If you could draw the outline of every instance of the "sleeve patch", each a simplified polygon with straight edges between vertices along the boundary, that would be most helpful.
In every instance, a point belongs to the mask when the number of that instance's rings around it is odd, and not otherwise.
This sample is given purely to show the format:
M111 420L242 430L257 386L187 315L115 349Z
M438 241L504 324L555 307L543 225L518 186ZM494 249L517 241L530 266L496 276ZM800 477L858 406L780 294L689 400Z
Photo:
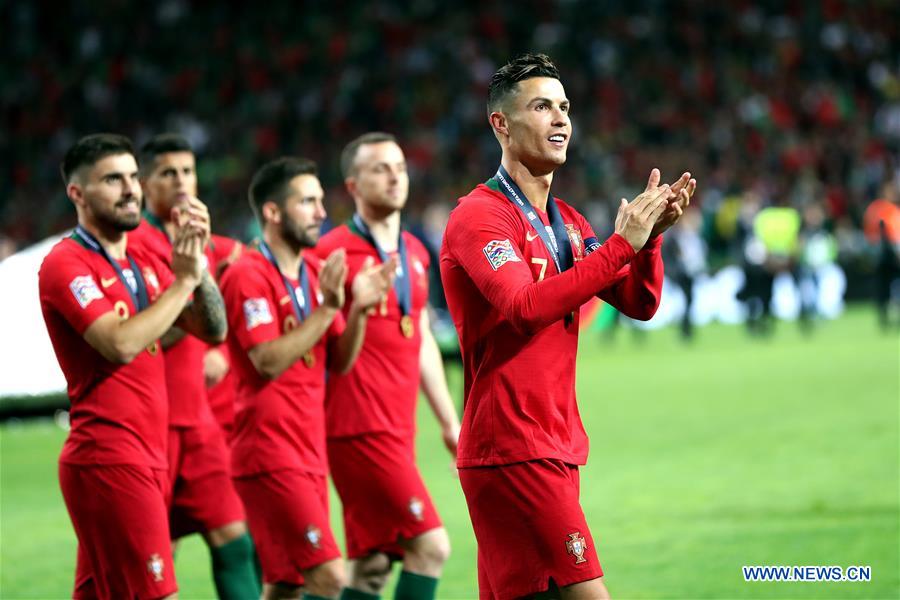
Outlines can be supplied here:
M268 300L264 298L251 298L244 301L243 307L247 330L251 330L260 325L272 323L273 319L269 306Z
M70 289L81 308L85 308L94 300L103 298L104 296L91 275L76 276L69 284Z
M521 260L516 254L509 239L503 240L492 240L482 249L489 263L494 271L498 270L502 266L508 262L521 262Z

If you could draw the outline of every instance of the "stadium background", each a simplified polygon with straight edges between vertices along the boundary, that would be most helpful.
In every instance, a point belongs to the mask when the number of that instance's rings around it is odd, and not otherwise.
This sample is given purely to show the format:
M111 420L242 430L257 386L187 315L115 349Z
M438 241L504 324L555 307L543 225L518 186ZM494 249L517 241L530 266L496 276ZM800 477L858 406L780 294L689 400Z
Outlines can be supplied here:
M580 356L579 392L594 450L583 480L585 501L613 593L621 597L896 597L900 592L900 463L900 355L896 333L879 331L870 305L877 248L863 236L863 212L898 166L900 154L900 6L895 2L522 2L342 1L248 5L170 0L151 4L105 1L86 3L12 2L0 4L0 104L4 120L0 138L0 259L74 225L74 212L59 181L58 162L77 137L95 131L125 132L139 144L161 130L187 135L198 151L201 198L211 207L215 231L248 240L254 232L244 193L252 170L275 155L298 154L318 160L333 223L346 219L351 208L338 174L338 155L347 139L377 128L397 134L410 163L411 189L407 225L435 248L454 199L491 174L500 153L483 115L487 81L497 66L519 51L544 50L558 63L572 105L575 134L568 162L555 182L554 193L580 207L598 231L609 232L617 198L634 196L652 165L670 176L689 168L701 182L694 209L708 273L745 264L746 236L758 208L785 201L805 216L820 211L831 245L830 260L843 273L849 311L806 332L782 323L770 336L748 338L738 326L709 325L684 344L675 329L629 334L598 324L585 333ZM0 437L0 597L60 597L69 592L75 543L54 478L64 414L52 421L5 419ZM456 547L440 597L465 598L474 594L474 545L462 498L429 419L423 417L419 455ZM742 564L871 564L871 584L743 584ZM189 543L177 557L184 598L211 594L203 551ZM15 362L46 332L39 326L24 336L4 335L3 379L32 366ZM7 302L28 292L4 270L5 326L20 315ZM41 402L1 399L0 411ZM450 366L454 394L460 395L459 371Z

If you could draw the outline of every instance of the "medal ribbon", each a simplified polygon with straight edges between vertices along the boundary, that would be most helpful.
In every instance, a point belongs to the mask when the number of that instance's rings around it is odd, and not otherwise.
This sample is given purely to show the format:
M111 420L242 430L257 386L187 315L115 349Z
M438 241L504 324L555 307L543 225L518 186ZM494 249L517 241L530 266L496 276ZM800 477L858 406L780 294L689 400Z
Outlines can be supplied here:
M570 241L558 207L552 195L548 192L547 209L550 225L545 227L534 209L513 179L509 175L505 168L501 164L495 176L499 183L499 188L510 201L520 209L529 224L541 238L553 260L559 273L573 266L574 260ZM568 243L559 244L559 240L563 240ZM536 220L540 225L535 224Z
M412 303L411 280L408 265L407 251L401 230L398 236L399 272L395 279L394 288L402 315L407 317L411 312ZM367 225L357 212L352 218L352 223L359 233L363 237L375 248L382 263L387 262L389 258L388 254L380 247L372 235Z
M147 308L150 304L146 285L141 272L133 258L126 252L126 257L129 262L134 279L134 288L125 276L123 271L118 262L112 258L94 236L79 224L73 233L72 238L85 247L103 256L115 271L119 279L123 284L131 299L137 312Z
M291 300L298 323L303 321L308 316L312 309L309 281L305 266L305 261L301 259L298 276L298 280L300 284L303 300L303 304L298 300L295 288L288 279L281 271L273 254L268 246L264 241L260 240L259 245L260 251L273 266L281 277L287 292Z

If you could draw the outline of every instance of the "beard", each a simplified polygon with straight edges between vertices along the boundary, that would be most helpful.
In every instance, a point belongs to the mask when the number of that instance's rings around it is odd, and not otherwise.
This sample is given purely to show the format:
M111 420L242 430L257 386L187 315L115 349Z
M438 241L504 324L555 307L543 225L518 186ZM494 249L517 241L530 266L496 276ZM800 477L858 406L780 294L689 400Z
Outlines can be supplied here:
M117 214L116 209L120 203L109 212L95 212L95 218L100 226L114 231L123 232L128 232L137 228L141 222L142 216L140 210L133 214ZM138 200L139 207L140 209L140 200Z
M284 240L292 246L296 248L311 248L315 246L319 238L318 227L313 232L312 228L302 226L298 223L289 219L284 219L281 224L281 234Z

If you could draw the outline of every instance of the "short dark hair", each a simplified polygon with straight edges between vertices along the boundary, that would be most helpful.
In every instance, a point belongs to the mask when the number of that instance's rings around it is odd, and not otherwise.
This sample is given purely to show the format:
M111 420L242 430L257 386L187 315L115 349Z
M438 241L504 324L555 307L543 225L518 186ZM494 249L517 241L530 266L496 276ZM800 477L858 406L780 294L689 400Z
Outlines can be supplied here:
M364 145L388 142L397 142L396 137L392 134L381 132L372 132L361 135L347 144L341 153L340 164L343 177L346 178L354 174L354 164L359 148Z
M134 155L133 146L129 138L118 134L104 133L98 133L85 136L78 140L66 153L60 167L64 184L68 185L74 173L83 166L92 166L102 159L112 155L127 154Z
M263 223L262 212L262 206L269 201L276 202L280 207L285 199L288 184L291 180L300 175L318 175L318 170L315 162L306 158L294 157L282 157L263 165L253 176L250 184L248 196L250 206L260 223Z
M516 92L518 82L531 78L544 77L559 79L559 70L547 55L541 54L526 53L515 58L495 72L490 81L488 99L488 113L500 110L508 98Z
M140 149L139 164L142 175L146 175L151 170L155 160L159 155L174 152L189 152L193 153L193 149L186 138L176 133L161 133L150 138Z

